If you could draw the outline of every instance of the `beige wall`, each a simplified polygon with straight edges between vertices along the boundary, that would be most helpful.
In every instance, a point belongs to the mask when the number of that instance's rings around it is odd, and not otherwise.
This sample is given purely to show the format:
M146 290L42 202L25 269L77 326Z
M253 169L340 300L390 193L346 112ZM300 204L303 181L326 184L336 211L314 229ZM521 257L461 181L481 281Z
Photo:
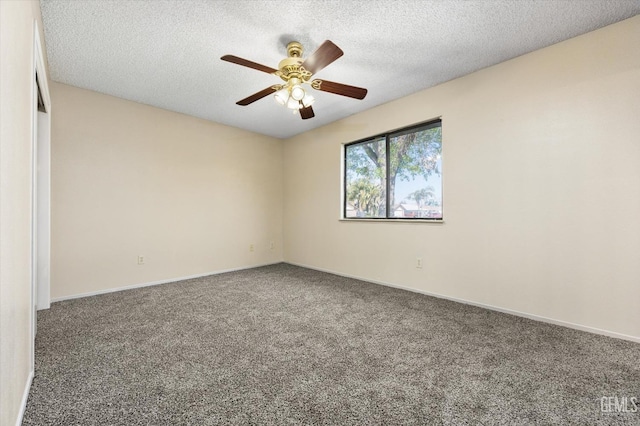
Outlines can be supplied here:
M31 221L30 210L32 133L31 129L34 28L34 20L39 21L40 31L42 27L38 2L22 1L0 1L0 425L14 425L19 415L22 400L31 370L31 351L30 316L31 286L30 233Z
M286 261L555 320L640 338L640 53L640 16L503 63L350 117L284 142L285 202L284 212ZM443 120L444 224L339 222L341 181L340 174L341 144L440 116ZM424 258L425 268L415 269L416 256Z
M54 113L52 125L52 299L122 287L282 261L282 142L272 138L70 86L54 83L51 88ZM137 265L138 254L145 257L145 265ZM249 252L249 244L254 244L256 250Z
M614 333L640 338L640 220L640 16L625 21L356 115L284 142L206 121L59 84L53 84L52 175L52 298L60 298L121 287L285 260L296 263ZM0 1L0 237L0 425L15 424L30 370L29 360L31 128L30 120L33 20L40 20L38 2ZM340 222L340 144L439 116L443 116L445 224ZM415 269L415 257L423 257L425 268ZM137 255L145 256L145 265L137 266Z

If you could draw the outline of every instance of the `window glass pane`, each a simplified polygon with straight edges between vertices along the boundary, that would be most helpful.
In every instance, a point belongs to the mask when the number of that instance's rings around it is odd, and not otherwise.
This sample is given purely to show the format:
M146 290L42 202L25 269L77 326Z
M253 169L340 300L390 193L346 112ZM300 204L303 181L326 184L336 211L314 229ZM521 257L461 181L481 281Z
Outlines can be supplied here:
M389 153L390 163L388 180L389 178L390 205L392 210L390 217L407 218L442 219L442 198L441 153L442 149L441 136L441 126L437 125L408 132L403 132L390 136Z
M381 137L367 142L345 146L345 157L346 161L345 174L346 187L345 196L345 217L386 217L386 147L385 138Z

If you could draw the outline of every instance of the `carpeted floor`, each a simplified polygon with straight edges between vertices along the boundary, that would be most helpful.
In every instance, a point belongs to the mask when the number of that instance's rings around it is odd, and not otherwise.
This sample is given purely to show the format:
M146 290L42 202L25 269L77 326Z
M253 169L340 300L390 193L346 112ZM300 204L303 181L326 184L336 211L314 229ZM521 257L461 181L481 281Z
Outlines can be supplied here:
M271 266L52 304L51 310L39 312L35 374L23 425L55 425L376 424L494 425L499 424L640 424L640 413L601 413L602 396L637 397L640 412L640 344L595 335L426 296L284 264Z

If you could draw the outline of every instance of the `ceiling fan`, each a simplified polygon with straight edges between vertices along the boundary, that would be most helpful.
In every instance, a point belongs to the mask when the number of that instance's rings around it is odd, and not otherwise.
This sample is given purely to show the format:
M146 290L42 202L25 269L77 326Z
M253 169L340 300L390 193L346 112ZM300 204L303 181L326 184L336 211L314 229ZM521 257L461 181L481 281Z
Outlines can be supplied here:
M275 92L275 100L280 104L290 109L295 113L299 112L302 119L309 119L315 116L312 106L315 99L302 85L308 85L313 89L358 99L364 99L367 93L367 89L319 79L310 80L313 75L342 56L344 52L330 40L326 40L313 54L304 59L302 57L303 47L299 42L293 41L287 45L287 51L288 57L279 62L278 69L269 67L232 55L221 56L222 60L240 65L278 76L282 79L285 83L271 86L237 102L238 105L246 106Z

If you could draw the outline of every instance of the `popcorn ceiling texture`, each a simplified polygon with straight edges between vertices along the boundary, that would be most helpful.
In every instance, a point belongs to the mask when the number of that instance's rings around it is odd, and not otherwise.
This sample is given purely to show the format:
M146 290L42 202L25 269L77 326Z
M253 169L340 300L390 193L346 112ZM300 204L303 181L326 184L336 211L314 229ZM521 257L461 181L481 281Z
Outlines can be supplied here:
M41 0L44 28L51 78L56 81L280 138L286 138L418 91L621 20L640 14L640 0L592 0L548 1L514 0L327 1L171 1L125 0L103 1ZM316 77L368 88L369 95L362 101L316 91L315 118L303 121L268 97L246 107L237 106L234 102L281 81L278 77L219 60L222 55L233 54L274 68L286 54L285 47L290 40L300 41L309 55L327 38L343 48L344 56L318 73Z

